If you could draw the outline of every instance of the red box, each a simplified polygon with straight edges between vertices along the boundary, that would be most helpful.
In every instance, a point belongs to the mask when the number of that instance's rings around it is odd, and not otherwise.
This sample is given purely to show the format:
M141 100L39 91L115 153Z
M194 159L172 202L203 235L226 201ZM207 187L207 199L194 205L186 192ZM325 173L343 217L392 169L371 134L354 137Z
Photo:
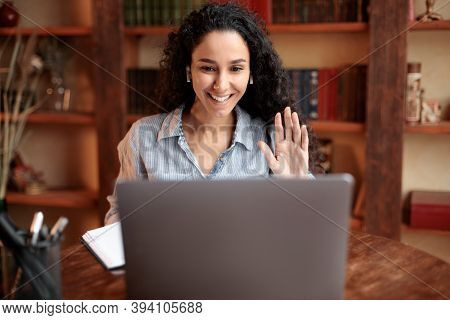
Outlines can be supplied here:
M424 191L413 191L411 198L411 216L410 223L412 227L446 230L450 230L450 192Z

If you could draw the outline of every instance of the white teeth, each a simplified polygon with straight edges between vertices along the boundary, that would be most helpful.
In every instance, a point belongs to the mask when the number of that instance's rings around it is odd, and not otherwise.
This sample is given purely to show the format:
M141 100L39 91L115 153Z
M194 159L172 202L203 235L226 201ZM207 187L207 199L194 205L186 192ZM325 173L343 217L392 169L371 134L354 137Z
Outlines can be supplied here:
M213 99L219 102L223 102L227 100L232 96L230 95L229 95L221 97L210 94L209 94Z

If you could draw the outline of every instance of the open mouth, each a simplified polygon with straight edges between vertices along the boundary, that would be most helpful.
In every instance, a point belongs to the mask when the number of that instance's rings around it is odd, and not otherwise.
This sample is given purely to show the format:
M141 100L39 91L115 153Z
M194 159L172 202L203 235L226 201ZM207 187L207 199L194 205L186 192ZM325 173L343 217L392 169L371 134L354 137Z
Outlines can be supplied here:
M211 99L217 103L224 103L228 101L233 95L234 94L231 94L223 96L217 96L210 93L207 93L207 94Z

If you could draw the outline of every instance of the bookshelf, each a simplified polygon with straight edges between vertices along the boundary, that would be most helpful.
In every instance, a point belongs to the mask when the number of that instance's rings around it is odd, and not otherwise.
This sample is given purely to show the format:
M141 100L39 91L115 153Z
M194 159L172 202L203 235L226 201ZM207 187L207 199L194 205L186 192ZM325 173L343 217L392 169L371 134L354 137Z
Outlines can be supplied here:
M315 132L320 134L323 133L357 133L362 134L365 130L364 123L353 122L333 121L310 121L311 125Z
M405 133L424 134L434 135L439 134L450 134L450 121L443 121L443 122L436 124L409 125L405 125L405 130L404 128Z
M411 29L411 31L422 30L450 30L450 20L439 20L441 21L437 21L421 22L411 21L409 22L409 26Z
M316 133L364 133L364 124L355 122L333 121L310 121L310 124ZM127 125L129 126L144 116L141 115L133 114L127 116Z
M74 125L93 125L95 122L95 118L93 114L87 114L65 113L36 112L31 114L30 114L27 120L27 123L32 124L51 124ZM0 120L6 116L2 113L0 113Z
M36 207L72 208L77 209L82 213L95 210L98 204L98 193L95 180L96 176L85 178L96 169L88 168L89 173L79 172L85 168L74 165L75 161L79 165L90 163L89 167L95 167L91 159L97 160L94 153L96 134L93 129L95 124L95 112L83 113L42 111L38 110L28 116L26 131L22 141L20 150L26 164L31 166L36 170L44 173L44 180L48 183L49 189L37 195L33 195L17 192L7 192L6 198L8 204L13 205L12 213L26 211ZM58 1L49 0L44 2L38 3L24 1L15 1L16 7L22 14L18 27L10 28L0 27L0 42L19 34L25 37L33 35L39 36L39 40L53 38L57 39L64 38L64 42L70 46L69 54L75 50L84 54L89 58L93 34L92 23L85 19L83 15L91 15L90 4L91 0L84 0L68 1L64 3ZM89 79L85 77L80 80L79 75L82 71L88 78L90 66L71 60L72 66L66 74L74 83L86 85L84 88L68 85L72 91L75 104L84 112L85 108L81 105L89 102L91 93L87 90ZM5 115L0 112L0 119L4 119ZM13 44L15 39L10 39L8 43ZM69 149L73 154L66 156ZM88 109L94 107L89 103ZM65 58L72 59L71 55Z
M138 27L125 27L124 31L125 35L132 36L138 36L157 35L165 35L172 31L174 27L166 26L140 26Z
M330 121L310 121L310 124L316 133L355 133L364 134L365 130L365 124L356 122ZM409 125L405 125L404 129L404 133L426 134L450 134L450 121L444 121L437 124ZM129 126L144 116L134 114L127 116L127 123Z
M45 206L67 208L75 208L82 209L95 208L99 197L95 191L85 190L80 190L49 190L37 195L32 195L16 192L8 192L6 197L8 204L16 205L39 206Z
M408 62L417 62L421 64L421 86L424 90L424 99L439 101L442 111L443 121L433 124L429 123L425 124L405 125L404 143L403 154L404 152L402 187L402 195L405 200L405 211L410 209L410 192L419 190L430 191L450 191L450 172L448 168L448 154L450 154L450 111L448 83L450 83L450 66L448 57L450 53L450 8L448 1L436 1L435 8L443 8L438 12L446 20L423 22L410 22L410 29L408 33L407 54ZM402 236L407 240L417 237L424 244L423 238L427 238L426 242L430 244L432 234L437 236L437 230L419 230L408 226L402 229ZM421 3L415 0L416 14L424 12L424 7L418 8ZM421 243L411 243L419 248ZM442 240L446 239L442 236Z
M371 93L367 102L367 119L365 124L357 123L314 121L310 123L319 134L344 134L344 139L356 136L365 140L365 159L383 159L383 161L364 161L363 165L365 174L362 178L364 183L368 185L368 194L374 195L366 200L367 218L364 222L366 231L394 238L399 238L400 226L392 217L397 215L400 222L401 206L401 154L397 148L403 144L403 127L398 125L403 123L402 110L398 108L398 103L404 99L404 91L406 68L405 51L406 47L405 34L393 40L391 45L380 50L376 50L381 44L408 27L406 16L408 3L388 0L382 3L371 4L370 23L317 23L295 24L272 24L267 26L271 35L292 38L285 40L282 45L289 46L291 41L300 41L299 36L333 36L338 46L340 37L357 37L361 39L368 38L367 52L376 52L368 58L369 68L368 89ZM171 31L172 27L168 26L156 27L152 26L138 27L128 27L123 25L123 15L118 1L111 1L106 10L114 22L101 21L101 37L109 31L110 40L118 50L111 49L109 54L106 49L111 45L107 43L102 52L108 57L99 55L101 63L116 70L118 75L123 75L126 68L139 66L140 37L160 39ZM104 103L116 112L113 117L105 111L104 116L108 132L121 132L125 126L139 119L140 115L127 115L126 106L126 88L115 87L121 94L113 98L106 97ZM116 146L120 139L118 138L107 146L111 153L116 151ZM124 38L112 32L117 29L116 21L120 24L119 29L123 30ZM390 79L379 79L374 76L379 73L389 75ZM113 65L114 58L121 59L122 66ZM383 105L384 114L379 113L379 104ZM111 181L116 177L111 175ZM393 14L386 15L385 11ZM117 121L123 117L124 121Z
M293 24L271 24L266 27L271 34L282 33L337 33L368 32L368 23L352 22L347 23L315 23ZM172 26L139 26L137 27L125 27L124 35L133 36L160 35L166 35L175 28Z
M271 34L282 33L343 33L364 32L368 32L368 24L360 22L341 22L339 23L315 23L293 24L276 24L268 25L268 30Z
M27 36L34 34L41 36L47 36L51 35L60 36L67 36L71 37L80 36L89 36L92 34L92 30L90 27L76 26L63 26L59 27L54 27L32 28L0 28L0 36L12 36L17 34L21 34Z

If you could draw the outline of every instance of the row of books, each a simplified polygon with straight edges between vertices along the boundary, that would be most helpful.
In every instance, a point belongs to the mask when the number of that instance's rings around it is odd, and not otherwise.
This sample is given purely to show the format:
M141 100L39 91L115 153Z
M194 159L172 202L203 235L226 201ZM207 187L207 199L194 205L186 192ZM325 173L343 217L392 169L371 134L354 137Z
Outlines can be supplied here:
M127 70L128 96L128 114L143 114L148 115L163 112L158 107L155 100L156 91L155 90L158 77L158 69L142 68L132 68Z
M325 69L294 69L288 70L295 99L295 107L310 119L317 120L340 121L361 122L365 122L365 114L367 65L358 65L348 69L327 68Z
M209 0L123 0L124 12L124 22L126 26L136 26L167 25L180 24L182 19L192 11L200 9Z
M273 21L270 23L309 23L332 22L368 22L368 15L367 11L369 0L279 0L281 1L272 0L273 12Z
M368 21L368 16L367 11L369 0L235 0L235 2L257 13L265 20L267 24L278 23L302 23L325 22L347 22ZM124 22L126 26L179 25L184 17L193 10L197 10L211 0L124 0L123 4L124 8ZM225 0L217 0L213 2L225 3L229 1Z
M318 120L364 122L365 118L366 85L367 65L358 65L348 69L329 68L325 69L292 69L288 70L295 99L295 107L310 119ZM133 114L151 114L160 112L155 102L155 88L158 77L158 69L144 68L133 68L127 70L128 96L128 113Z

